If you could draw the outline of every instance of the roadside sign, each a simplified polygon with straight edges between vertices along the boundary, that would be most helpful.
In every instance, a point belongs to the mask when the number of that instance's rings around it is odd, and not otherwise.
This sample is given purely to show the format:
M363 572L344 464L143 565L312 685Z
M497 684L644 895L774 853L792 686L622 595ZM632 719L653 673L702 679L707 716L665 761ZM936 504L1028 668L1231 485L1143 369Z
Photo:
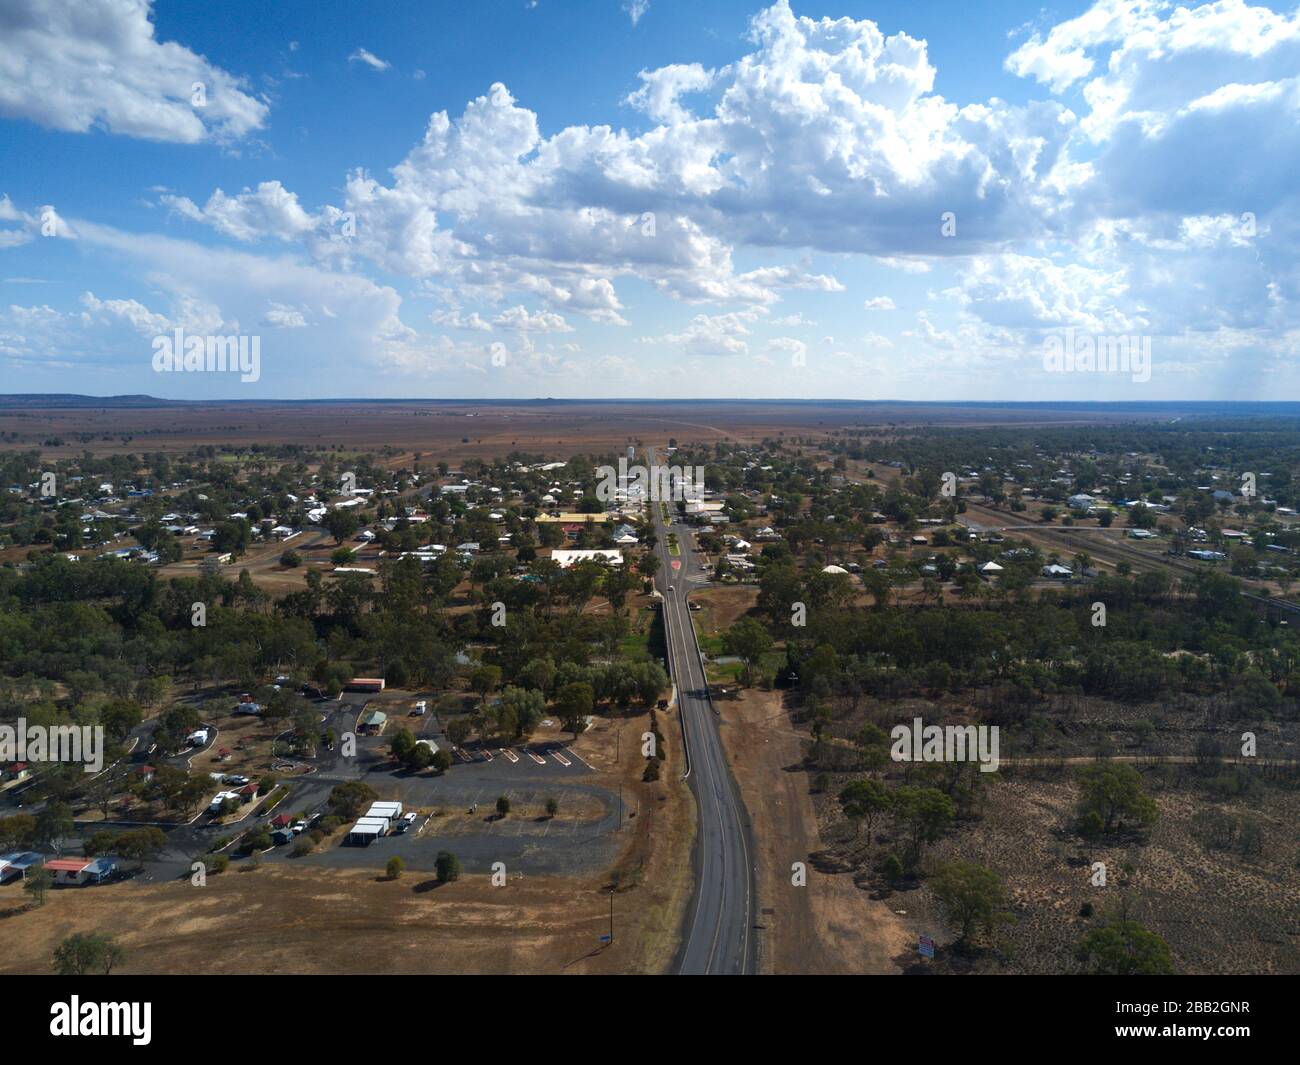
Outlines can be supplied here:
M932 960L935 956L935 944L933 938L923 934L919 936L918 951L924 957Z

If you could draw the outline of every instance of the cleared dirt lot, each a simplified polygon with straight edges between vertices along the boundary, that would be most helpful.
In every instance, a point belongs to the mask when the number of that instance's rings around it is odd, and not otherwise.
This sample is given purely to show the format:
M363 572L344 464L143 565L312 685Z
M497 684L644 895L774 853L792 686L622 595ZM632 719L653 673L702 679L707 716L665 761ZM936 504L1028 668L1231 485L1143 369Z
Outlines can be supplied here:
M311 870L266 865L252 872L214 875L202 889L183 882L141 887L126 883L92 889L52 891L43 909L24 910L21 889L11 884L0 889L0 923L7 944L0 973L47 972L53 947L72 932L92 930L114 934L129 953L122 973L538 973L644 971L661 968L665 960L653 948L661 938L645 927L649 915L633 891L616 897L615 945L601 952L597 938L607 932L609 903L604 880L519 879L497 889L482 874L440 887L425 875L408 875L395 882L380 879L382 870Z

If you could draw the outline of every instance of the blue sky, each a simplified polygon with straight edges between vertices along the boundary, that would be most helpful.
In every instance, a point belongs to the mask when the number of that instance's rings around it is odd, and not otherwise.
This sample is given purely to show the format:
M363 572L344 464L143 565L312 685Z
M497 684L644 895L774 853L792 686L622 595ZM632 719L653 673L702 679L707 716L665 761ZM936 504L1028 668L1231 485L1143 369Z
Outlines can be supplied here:
M1300 337L1296 215L1300 146L1300 12L1234 0L1181 8L1155 0L1033 4L565 0L398 3L193 4L136 0L2 0L0 17L0 392L148 393L179 398L551 396L1129 400L1294 398ZM256 374L157 372L157 339L181 329L190 337L255 336L260 357Z

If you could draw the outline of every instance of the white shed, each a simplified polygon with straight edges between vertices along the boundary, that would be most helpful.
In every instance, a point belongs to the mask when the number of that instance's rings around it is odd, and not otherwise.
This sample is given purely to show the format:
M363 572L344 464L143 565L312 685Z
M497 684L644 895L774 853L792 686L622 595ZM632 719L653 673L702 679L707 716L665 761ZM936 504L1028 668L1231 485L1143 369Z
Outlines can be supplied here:
M349 830L346 841L351 844L368 845L388 831L388 823L386 819L372 818L361 818Z

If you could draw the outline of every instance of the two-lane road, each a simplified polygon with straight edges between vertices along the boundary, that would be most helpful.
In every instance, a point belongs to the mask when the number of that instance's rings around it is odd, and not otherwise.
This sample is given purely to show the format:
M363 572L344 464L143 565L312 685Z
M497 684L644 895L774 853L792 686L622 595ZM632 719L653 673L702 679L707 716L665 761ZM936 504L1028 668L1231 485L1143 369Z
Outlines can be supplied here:
M698 829L693 852L696 891L688 907L683 939L676 965L682 974L746 974L755 972L756 940L753 934L754 880L748 818L725 756L688 605L689 578L703 574L690 544L690 534L678 529L680 553L674 557L669 550L669 527L664 521L660 502L650 502L662 564L658 576L671 675L677 687L678 710L687 745L689 781L698 805ZM656 454L649 448L649 462L653 466Z

